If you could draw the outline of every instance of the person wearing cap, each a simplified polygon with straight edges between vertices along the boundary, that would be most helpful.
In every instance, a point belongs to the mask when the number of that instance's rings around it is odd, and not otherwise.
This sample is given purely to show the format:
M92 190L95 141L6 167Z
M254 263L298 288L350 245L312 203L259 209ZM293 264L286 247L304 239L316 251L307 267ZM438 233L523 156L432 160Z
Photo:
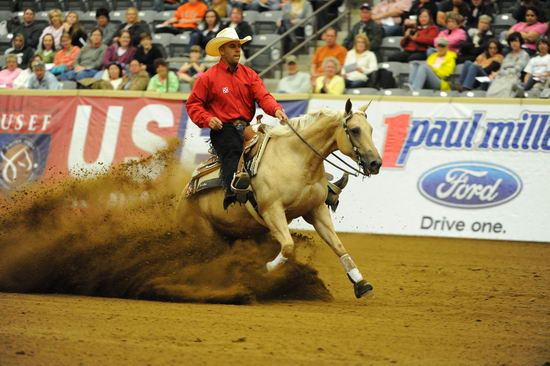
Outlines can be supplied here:
M290 55L285 58L285 62L287 69L287 75L280 80L276 89L278 93L311 93L310 76L308 73L299 71L299 69L296 56Z
M208 42L206 46L206 53L210 56L220 56L220 61L204 73L196 80L191 93L186 103L187 112L193 122L201 128L210 128L210 135L212 146L221 160L222 168L222 176L225 188L224 209L236 201L236 195L230 187L232 186L238 189L246 189L250 183L250 178L247 173L243 172L236 173L238 162L242 152L244 127L252 120L256 111L256 103L268 114L277 118L283 123L288 119L282 107L266 89L262 81L255 71L244 65L238 64L241 56L241 45L251 40L250 35L241 40L234 28L226 28L218 33L216 37Z
M193 84L196 78L202 74L206 69L206 64L201 63L202 53L202 48L197 45L193 45L190 50L190 62L185 62L180 68L177 73L179 79L183 81L188 83Z
M452 51L448 50L448 43L446 38L441 38L436 41L436 52L431 54L426 61L411 61L409 64L410 70L408 87L414 90L426 89L441 90L443 91L451 89L447 79L453 74L456 64L456 53Z
M366 33L371 43L371 51L377 53L382 43L382 40L385 35L383 27L372 19L372 14L370 5L367 3L363 3L360 7L359 17L360 15L360 21L354 25L343 42L343 46L348 50L352 49L356 35L360 33ZM378 54L377 55L379 59L381 59Z
M116 25L110 22L109 10L105 8L97 8L95 17L97 22L96 27L102 30L103 34L103 43L107 45L107 46L111 45L113 39L116 33L117 29Z
M323 64L325 59L329 57L333 57L337 59L340 65L344 64L346 57L347 52L346 48L340 45L336 42L337 38L337 30L333 28L329 28L324 31L323 35L323 39L327 44L316 49L314 56L311 61L311 65L310 72L313 80L319 76L323 73Z
M28 89L32 89L53 90L61 89L61 85L53 74L45 70L45 64L41 61L35 61L32 66L33 74L30 78L28 84Z

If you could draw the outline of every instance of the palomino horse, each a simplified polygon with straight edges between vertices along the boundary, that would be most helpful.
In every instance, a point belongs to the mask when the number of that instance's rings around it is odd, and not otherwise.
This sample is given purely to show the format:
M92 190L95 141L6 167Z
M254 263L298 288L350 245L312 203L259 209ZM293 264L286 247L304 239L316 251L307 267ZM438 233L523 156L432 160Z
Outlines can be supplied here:
M366 117L367 104L358 111L352 111L351 101L347 100L345 111L323 110L292 119L288 121L310 146L306 145L288 126L279 126L270 131L271 138L266 148L256 175L251 181L258 207L258 211L265 223L265 227L258 223L241 204L233 204L227 211L222 208L223 193L221 189L213 189L201 192L188 198L188 204L205 226L201 229L217 230L234 237L242 237L269 230L282 247L277 257L266 265L268 271L272 271L294 254L294 244L288 226L289 222L298 217L302 217L313 226L320 236L332 249L340 259L344 268L353 284L357 299L371 292L373 288L362 276L336 234L328 208L325 204L327 196L327 181L323 161L317 153L326 158L331 153L337 150L350 157L359 164L364 175L377 174L382 163L380 156L372 140L372 128Z

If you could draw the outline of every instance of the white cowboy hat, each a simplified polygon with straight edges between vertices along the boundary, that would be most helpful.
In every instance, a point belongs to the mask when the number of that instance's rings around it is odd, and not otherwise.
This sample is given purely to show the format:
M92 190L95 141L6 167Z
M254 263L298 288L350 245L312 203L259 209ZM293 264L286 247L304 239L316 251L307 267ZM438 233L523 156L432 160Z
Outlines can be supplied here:
M215 38L211 39L207 44L205 48L207 54L211 56L220 56L219 49L220 47L229 42L236 41L240 41L240 44L244 44L252 39L251 36L247 36L243 39L239 39L238 35L234 28L229 27L224 29L217 34Z

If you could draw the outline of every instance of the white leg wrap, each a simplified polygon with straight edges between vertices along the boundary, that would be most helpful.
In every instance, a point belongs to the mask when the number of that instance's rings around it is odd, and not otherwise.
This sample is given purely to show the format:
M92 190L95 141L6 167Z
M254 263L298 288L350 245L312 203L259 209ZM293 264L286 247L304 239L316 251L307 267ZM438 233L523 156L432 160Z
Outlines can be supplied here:
M279 253L275 259L271 261L266 264L267 270L269 272L273 270L280 265L281 265L287 262L288 259L281 254L283 253Z
M356 283L364 279L363 278L363 277L357 268L355 264L349 255L350 254L346 254L342 256L341 255L340 260L346 272L350 277L352 281Z

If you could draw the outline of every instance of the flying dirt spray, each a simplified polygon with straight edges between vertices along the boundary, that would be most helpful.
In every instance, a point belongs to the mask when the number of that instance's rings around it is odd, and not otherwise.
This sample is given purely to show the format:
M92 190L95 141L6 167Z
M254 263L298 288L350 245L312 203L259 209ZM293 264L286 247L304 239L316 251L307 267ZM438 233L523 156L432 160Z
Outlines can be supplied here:
M267 236L244 240L230 241L220 236L206 237L192 230L193 212L186 212L177 220L175 213L179 194L188 176L173 159L175 146L140 161L113 167L104 174L39 183L0 199L0 291L32 293L57 293L169 301L245 304L257 301L270 301L284 299L317 300L330 300L331 295L313 268L305 264L289 263L279 270L269 274L263 271L265 262L279 251L278 244ZM313 242L305 236L294 234L299 258L311 255Z

